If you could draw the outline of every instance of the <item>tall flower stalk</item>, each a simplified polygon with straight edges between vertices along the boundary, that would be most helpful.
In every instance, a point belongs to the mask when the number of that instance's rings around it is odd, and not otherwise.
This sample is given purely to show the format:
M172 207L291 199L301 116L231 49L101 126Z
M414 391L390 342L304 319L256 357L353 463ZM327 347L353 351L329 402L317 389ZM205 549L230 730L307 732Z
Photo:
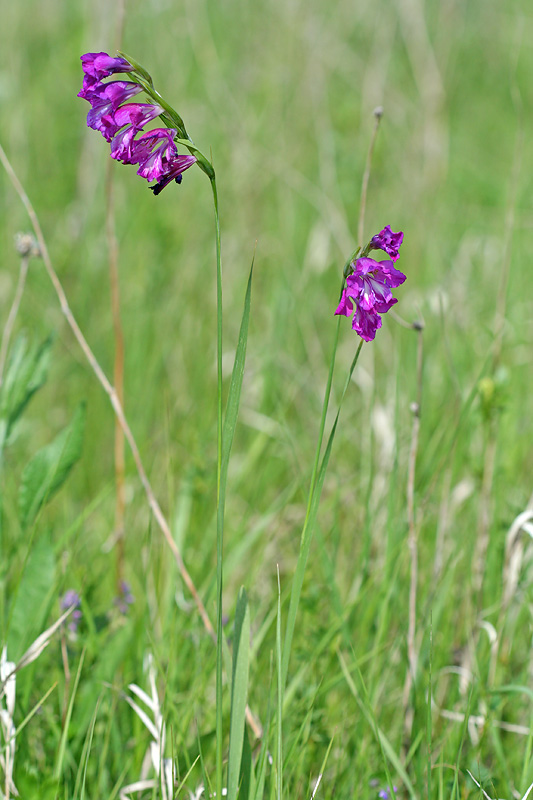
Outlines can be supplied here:
M223 460L222 360L222 279L221 246L218 198L215 170L211 163L192 142L182 118L159 94L148 71L127 54L120 52L114 58L105 53L88 53L81 57L84 74L83 88L78 95L91 104L86 124L102 133L111 146L111 157L124 164L138 165L137 174L149 181L156 181L151 188L156 196L173 181L181 183L183 173L195 164L208 176L211 186L215 218L217 309L217 612L216 631L217 653L216 682L216 790L218 798L222 795L222 610L224 516L228 458ZM143 91L152 103L128 102ZM158 118L166 127L145 130L145 125ZM127 75L129 80L103 80L117 74ZM177 145L185 147L190 155L178 155Z

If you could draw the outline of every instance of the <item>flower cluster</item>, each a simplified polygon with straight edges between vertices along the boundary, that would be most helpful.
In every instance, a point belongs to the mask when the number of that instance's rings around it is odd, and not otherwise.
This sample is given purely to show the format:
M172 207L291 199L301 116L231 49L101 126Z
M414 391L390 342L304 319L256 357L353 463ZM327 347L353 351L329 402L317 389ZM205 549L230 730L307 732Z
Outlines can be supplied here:
M87 125L93 129L101 132L105 139L111 143L111 156L124 164L138 165L137 174L149 181L156 181L151 188L156 196L173 180L180 184L182 173L197 161L194 155L179 155L174 140L178 130L171 128L157 128L141 133L145 125L165 112L160 105L153 103L126 102L145 89L141 84L133 80L122 80L102 81L113 74L133 72L135 68L123 57L112 57L105 53L86 53L81 58L84 75L83 87L78 96L88 101L92 107L87 116Z
M381 314L386 313L398 300L392 296L391 289L400 285L406 280L406 276L394 267L394 263L399 257L399 249L403 239L403 232L393 233L389 225L373 237L359 258L355 258L349 265L350 272L346 279L346 286L343 290L340 302L335 312L336 315L353 316L352 327L364 341L372 341L375 337L376 332L382 325ZM368 256L369 250L380 249L390 255L390 260L379 262Z

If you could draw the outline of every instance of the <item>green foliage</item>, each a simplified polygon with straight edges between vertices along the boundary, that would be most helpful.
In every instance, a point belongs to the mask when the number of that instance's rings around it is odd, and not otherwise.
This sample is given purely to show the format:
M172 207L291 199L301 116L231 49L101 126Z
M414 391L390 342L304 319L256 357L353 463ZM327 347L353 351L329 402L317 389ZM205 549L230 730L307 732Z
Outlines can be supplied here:
M533 23L526 1L473 0L469 3L407 2L282 2L127 2L123 46L148 68L157 88L180 113L199 148L214 155L220 200L224 302L223 379L227 405L223 442L227 478L223 610L231 610L240 585L246 585L251 636L248 701L265 734L259 743L250 731L232 742L232 762L241 755L238 798L272 799L280 788L284 798L310 799L322 771L316 798L375 800L391 778L399 798L450 798L479 797L467 767L492 798L522 796L533 778L531 612L533 593L527 520L509 553L507 531L531 502L533 463L531 280L530 242L533 151L529 142ZM176 759L181 800L215 779L215 653L150 514L130 456L126 457L125 577L136 599L126 618L115 603L113 416L64 321L40 260L32 260L0 396L1 522L0 610L10 659L58 616L58 594L70 587L83 594L78 635L60 631L38 660L17 675L16 726L47 697L17 736L14 781L22 797L116 800L123 786L140 779L151 736L122 697L131 682L142 684L144 659L153 653L167 734L165 757ZM211 617L215 617L216 325L212 202L205 177L197 168L154 198L133 168L112 163L126 361L125 408L150 478ZM114 47L114 9L86 3L5 3L0 34L0 49L9 68L1 72L2 141L40 217L49 250L77 319L107 375L111 375L114 344L108 294L105 190L110 148L84 121L89 106L75 96L81 84L80 52ZM335 326L333 315L342 265L355 246L362 176L373 123L372 109L384 106L368 189L365 237L389 223L406 234L399 266L408 276L395 309L407 327L388 314L374 344L364 347L345 394L334 440L323 443L300 587L295 578ZM417 341L409 322L424 319L421 417L413 494L418 547L415 647L419 663L409 698L413 732L406 734L404 703L411 572L406 499L413 426L410 404L417 398ZM5 176L0 194L0 328L8 314L18 271L12 236L29 224ZM82 397L90 407L82 460L54 502L48 504L71 447L49 442ZM343 318L324 433L330 433L358 342ZM230 661L223 688L223 767L228 766L232 671ZM476 544L486 518L489 536L480 592L474 586ZM251 248L258 239L253 295L242 308ZM233 618L223 629L235 657ZM285 692L276 696L276 677L286 672ZM59 331L53 353L46 338L52 327ZM292 630L290 647L281 648L288 623ZM246 316L246 340L238 334Z
M239 779L241 775L241 760L246 749L245 726L245 715L248 693L249 654L250 646L250 616L245 589L241 588L238 598L235 618L234 633L232 682L231 691L230 733L229 742L228 769L228 780L227 795L230 800L236 800L239 788ZM251 760L248 759L247 770L249 777L252 773ZM243 791L240 796L244 799L251 796Z
M22 474L19 492L19 514L22 527L26 528L32 524L43 504L49 501L63 484L72 468L81 456L86 414L85 403L81 403L76 411L71 423L51 443L40 450L35 454L26 466Z
M46 379L49 365L53 337L48 337L42 344L29 347L26 336L20 335L14 343L4 379L0 391L0 459L4 448L8 443L17 422L33 396L43 385Z
M17 661L31 642L46 626L46 620L56 587L56 563L53 546L48 535L42 535L32 544L10 611L10 622L8 632L8 653L11 660Z

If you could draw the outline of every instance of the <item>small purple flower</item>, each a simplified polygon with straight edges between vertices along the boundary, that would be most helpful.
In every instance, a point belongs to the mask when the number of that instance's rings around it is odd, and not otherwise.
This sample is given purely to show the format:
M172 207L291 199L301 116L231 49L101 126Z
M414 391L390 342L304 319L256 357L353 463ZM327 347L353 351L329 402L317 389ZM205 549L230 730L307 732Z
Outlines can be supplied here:
M133 69L132 65L125 59L121 57L112 57L103 51L98 53L86 53L80 57L84 74L84 89L88 88L104 78L116 73L122 73L131 72Z
M119 595L115 598L114 603L122 615L127 615L129 610L129 606L133 604L135 598L131 592L131 588L128 582L122 581L119 588Z
M384 251L395 261L399 258L399 249L403 240L403 232L393 233L389 224L381 232L373 237L370 244L370 249L380 249Z
M82 89L77 96L87 100L93 108L103 106L109 106L109 110L114 110L121 104L143 90L142 86L132 81L124 81L119 80L106 83L99 82L87 88Z
M350 316L353 311L352 328L366 341L372 341L375 337L376 332L382 325L380 314L386 313L398 300L392 296L391 289L400 285L406 280L406 276L395 268L392 261L378 262L366 256L353 261L351 265L353 272L346 278L346 287L342 293L341 300L335 312L336 315Z
M68 589L64 594L60 601L60 607L63 612L74 606L76 608L70 613L68 628L72 633L76 633L82 613L79 609L80 603L80 596L74 589Z
M110 142L117 132L126 125L132 125L138 131L142 129L143 125L160 115L163 110L159 105L140 103L127 103L114 110L110 108L109 104L92 108L87 115L87 125L93 129L100 131L106 140Z
M383 789L381 789L378 793L378 797L382 800L391 800L391 799L398 790L397 786L393 786L393 792L390 791L390 787Z

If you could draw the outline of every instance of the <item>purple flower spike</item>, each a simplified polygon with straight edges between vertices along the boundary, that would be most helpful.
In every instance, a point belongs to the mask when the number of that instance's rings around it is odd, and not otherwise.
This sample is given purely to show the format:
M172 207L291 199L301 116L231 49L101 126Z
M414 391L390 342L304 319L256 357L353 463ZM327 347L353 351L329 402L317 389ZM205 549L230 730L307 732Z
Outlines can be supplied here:
M84 74L84 89L109 76L115 73L120 73L131 72L133 69L132 65L122 57L112 57L103 51L98 53L86 53L80 57Z
M371 258L365 257L356 260L351 265L353 272L346 278L346 287L343 291L339 305L335 311L336 315L350 316L353 311L352 327L364 341L372 341L375 337L376 332L382 325L381 314L386 313L398 300L392 296L391 289L400 285L406 280L406 276L394 267L393 261L378 262Z
M399 258L399 249L403 240L403 232L393 233L389 224L381 232L373 237L371 241L371 249L380 249L384 251L395 261Z
M156 196L173 180L180 184L182 173L198 160L193 155L179 155L174 140L178 133L177 129L159 128L142 133L146 124L165 112L159 104L125 102L145 89L135 80L117 80L104 83L103 79L115 73L136 71L127 61L120 57L114 58L105 53L88 53L81 57L84 74L83 87L78 96L90 102L91 108L87 116L87 125L100 132L111 145L111 157L125 164L139 164L138 174L149 181L156 181L151 188Z
M68 628L72 633L76 633L82 613L79 609L80 603L80 596L75 590L69 589L64 594L60 601L60 607L63 612L75 605L75 610L70 613Z

